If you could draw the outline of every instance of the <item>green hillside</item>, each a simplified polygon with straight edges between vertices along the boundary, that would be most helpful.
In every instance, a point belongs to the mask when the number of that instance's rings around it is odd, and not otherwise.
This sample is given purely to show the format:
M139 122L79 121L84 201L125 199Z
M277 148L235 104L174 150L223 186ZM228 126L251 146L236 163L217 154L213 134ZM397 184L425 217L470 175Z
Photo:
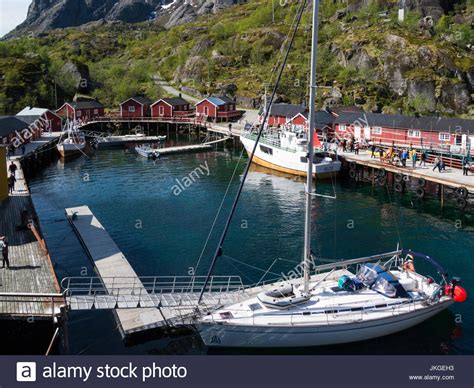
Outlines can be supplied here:
M130 25L118 24L92 28L56 30L36 38L25 38L0 42L0 114L14 114L26 105L48 106L52 108L73 97L77 90L98 98L109 107L116 107L119 101L139 93L145 93L153 98L163 95L152 78L158 74L177 86L185 86L204 94L225 90L249 105L261 97L265 84L272 83L283 51L281 47L291 27L299 2L284 1L251 0L244 4L233 6L220 13L169 30L147 23ZM474 110L471 93L474 74L473 42L474 34L469 22L474 10L473 1L466 0L450 14L443 16L432 25L419 25L423 15L410 11L404 23L399 25L394 1L376 2L360 11L345 13L341 2L322 1L321 11L318 84L325 87L320 89L319 102L350 104L356 103L370 110L417 112L425 114L437 111L447 115L467 115ZM282 100L298 103L306 101L311 33L309 8L304 17L279 92ZM90 70L87 84L79 84L76 68ZM389 9L388 15L380 12Z

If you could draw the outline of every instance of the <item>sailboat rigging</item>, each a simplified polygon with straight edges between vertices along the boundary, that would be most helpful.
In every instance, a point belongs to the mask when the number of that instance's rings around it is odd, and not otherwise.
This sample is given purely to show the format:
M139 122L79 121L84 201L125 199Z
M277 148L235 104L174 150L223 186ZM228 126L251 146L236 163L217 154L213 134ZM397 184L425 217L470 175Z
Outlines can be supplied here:
M447 271L431 257L411 250L400 250L361 258L335 262L316 266L312 275L311 229L312 225L311 213L313 193L313 160L314 156L316 76L319 0L313 0L310 90L309 139L307 146L307 167L305 195L304 246L301 265L303 270L302 276L294 279L286 279L263 286L246 289L240 302L218 307L201 316L196 320L196 326L203 341L207 346L230 347L277 347L282 348L327 345L360 341L391 334L414 326L437 314L455 302L463 302L467 294L459 284L460 278L448 279ZM223 245L261 136L264 129L263 124L258 133L241 182L213 258L199 298L201 302L217 259L222 255ZM442 279L437 283L432 277L416 272L414 263L415 259L426 262L433 265ZM271 105L288 56L287 52L270 100ZM306 3L304 0L299 11L298 20L288 51L291 46ZM269 115L268 106L265 110L264 125Z

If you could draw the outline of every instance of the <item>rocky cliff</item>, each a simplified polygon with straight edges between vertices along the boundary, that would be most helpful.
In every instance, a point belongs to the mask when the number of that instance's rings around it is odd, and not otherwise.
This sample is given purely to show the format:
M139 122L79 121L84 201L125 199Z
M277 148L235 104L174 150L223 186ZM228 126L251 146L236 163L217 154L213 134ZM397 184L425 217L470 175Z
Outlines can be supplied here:
M33 0L30 6L26 20L8 35L7 38L20 36L27 33L39 34L53 29L79 26L96 21L136 23L151 20L168 28L190 22L203 15L214 14L230 6L242 3L247 0ZM451 11L459 0L406 0L407 9L420 11L424 16L430 16L436 21L444 14ZM391 8L398 6L398 0L334 0L326 0L327 2L340 3L349 12L355 12L374 3Z

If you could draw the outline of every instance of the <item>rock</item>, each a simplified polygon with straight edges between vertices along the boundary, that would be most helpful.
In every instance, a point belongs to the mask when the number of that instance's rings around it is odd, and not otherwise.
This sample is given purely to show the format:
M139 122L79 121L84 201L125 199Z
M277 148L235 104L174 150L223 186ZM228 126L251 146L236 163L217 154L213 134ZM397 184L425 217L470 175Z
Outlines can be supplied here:
M187 23L193 21L197 16L195 8L188 4L184 3L179 7L171 14L169 19L167 23L165 24L165 28L169 29L175 26Z
M178 83L183 82L192 81L199 82L203 82L205 77L207 77L207 69L209 65L207 60L199 56L192 56L194 57L189 57L184 66L185 67L179 66L176 70L174 76L174 82Z
M245 107L254 109L259 107L259 99L256 99L248 97L236 95L236 101L237 105Z
M400 96L404 95L407 89L407 81L403 75L400 68L395 68L390 78L389 79L389 83L390 87L394 92Z
M429 80L415 79L409 81L408 86L408 101L410 105L421 111L425 111L434 112L436 108L436 85L434 80Z
M386 43L390 48L402 50L406 48L408 44L407 40L397 35L390 34L385 36L385 41Z
M211 39L206 37L201 39L194 45L190 51L189 56L195 56L201 54L206 51L214 45L214 41Z
M236 85L232 83L229 84L219 85L220 93L222 95L234 96L236 92L238 89Z
M348 63L359 69L361 68L370 69L374 69L377 65L377 60L369 56L367 52L364 48L360 48L351 52L351 53L347 59Z
M428 30L432 29L434 25L434 21L432 16L428 15L419 20L419 25L420 29L427 30Z
M474 93L474 67L470 69L465 73L465 75L466 79L469 90L472 93Z
M340 9L335 12L335 13L329 20L332 22L334 22L341 19L346 16L346 10L342 9Z
M441 95L441 102L446 108L451 109L456 113L461 113L467 110L468 106L471 102L471 97L468 88L465 84L459 83L457 84L447 84L442 86Z
M73 83L76 90L82 93L89 92L91 88L90 83L90 75L88 66L77 61L68 60L63 66L60 71L62 77L67 79L71 79Z
M436 57L432 50L429 47L425 46L420 46L417 51L417 54L420 65L424 66L433 65L436 63Z
M151 13L153 12L155 8L151 2L147 2L142 0L121 0L114 5L107 14L105 18L107 20L117 21L121 21L129 23L134 23L144 21L150 18Z

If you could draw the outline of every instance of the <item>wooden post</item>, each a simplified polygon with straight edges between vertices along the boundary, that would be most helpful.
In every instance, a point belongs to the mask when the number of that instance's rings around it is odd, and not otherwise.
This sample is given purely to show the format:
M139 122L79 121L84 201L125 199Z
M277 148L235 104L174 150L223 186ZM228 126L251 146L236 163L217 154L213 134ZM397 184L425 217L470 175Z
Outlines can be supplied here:
M441 206L443 209L444 205L444 185L442 184L440 184L440 188L441 202Z
M7 151L6 147L0 147L0 202L8 198L8 185L7 178L8 180L7 170L6 151Z

